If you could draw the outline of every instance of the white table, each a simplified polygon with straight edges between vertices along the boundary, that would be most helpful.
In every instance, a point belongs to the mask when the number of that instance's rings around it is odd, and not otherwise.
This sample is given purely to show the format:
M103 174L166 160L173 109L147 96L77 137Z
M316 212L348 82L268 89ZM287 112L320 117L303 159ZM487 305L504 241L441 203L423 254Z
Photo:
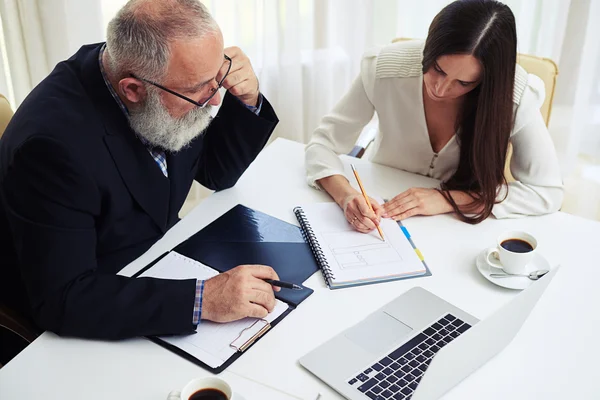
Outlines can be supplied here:
M563 267L550 286L515 339L505 350L447 394L443 399L600 399L599 369L600 295L600 265L597 255L600 244L600 223L561 213L548 216L500 221L492 218L476 226L462 223L450 215L409 219L405 222L432 271L433 277L400 281L333 291L327 289L320 274L313 275L305 284L316 291L311 296L243 356L232 365L229 370L307 399L313 399L319 391L324 399L338 399L337 394L300 366L297 360L326 339L364 318L367 314L414 286L420 285L479 318L484 318L513 297L516 292L494 286L477 272L473 261L480 250L493 245L497 234L508 229L527 229L539 239L539 250L553 265L561 263ZM144 339L136 339L120 342L106 342L59 338L52 333L45 333L0 371L0 400L45 398L78 399L110 399L115 398L163 400L171 389L179 387L192 378L208 374L199 367ZM324 193L309 188L305 182L303 145L279 139L263 151L234 188L210 196L195 209L148 252L123 270L122 274L131 275L147 263L202 228L239 202L296 225L292 207L299 204L330 200ZM433 186L436 181L355 159L368 193L390 197L412 186ZM251 393L244 393L248 400L252 399Z

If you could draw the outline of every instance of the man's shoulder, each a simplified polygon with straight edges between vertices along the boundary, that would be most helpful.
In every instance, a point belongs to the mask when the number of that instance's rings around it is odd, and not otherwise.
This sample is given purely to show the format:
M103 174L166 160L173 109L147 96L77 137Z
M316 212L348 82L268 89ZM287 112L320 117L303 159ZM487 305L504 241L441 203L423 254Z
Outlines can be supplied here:
M79 78L78 71L74 70L73 62L67 61L58 64L52 73L33 89L16 111L5 131L2 142L13 149L20 146L23 142L40 135L60 141L75 142L82 140L82 133L89 139L93 137L95 132L102 133L103 125L96 122L99 118L90 97Z

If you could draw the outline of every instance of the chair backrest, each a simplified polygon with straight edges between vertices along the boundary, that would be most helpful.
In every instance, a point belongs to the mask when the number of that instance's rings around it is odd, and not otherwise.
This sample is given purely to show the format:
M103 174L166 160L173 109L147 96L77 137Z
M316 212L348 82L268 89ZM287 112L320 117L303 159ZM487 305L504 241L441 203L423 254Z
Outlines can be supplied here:
M545 99L540 109L544 121L547 127L550 119L555 91L556 81L558 74L558 68L555 62L549 59L525 54L518 54L517 61L519 65L525 69L528 73L536 75L544 82L545 90ZM504 172L507 181L511 182L515 181L510 170L510 163L512 155L512 145L509 144L508 152Z
M552 105L555 93L556 81L558 74L558 68L555 62L549 59L525 54L518 54L517 60L518 64L524 68L528 73L536 75L544 82L545 90L545 100L540 109L541 113L546 124L548 126L552 109Z
M26 347L42 333L38 328L36 328L30 320L19 315L14 311L0 303L0 368L7 363Z
M545 90L545 100L540 109L540 111L547 127L549 124L558 73L558 68L555 62L550 59L526 54L518 54L517 59L517 63L529 73L538 76L544 82ZM505 175L508 181L515 181L510 171L510 161L512 154L512 147L510 144L505 167ZM404 38L400 37L392 40L392 43L415 40L411 38Z
M12 118L13 112L9 103L7 99L0 93L0 138L2 136L11 118Z

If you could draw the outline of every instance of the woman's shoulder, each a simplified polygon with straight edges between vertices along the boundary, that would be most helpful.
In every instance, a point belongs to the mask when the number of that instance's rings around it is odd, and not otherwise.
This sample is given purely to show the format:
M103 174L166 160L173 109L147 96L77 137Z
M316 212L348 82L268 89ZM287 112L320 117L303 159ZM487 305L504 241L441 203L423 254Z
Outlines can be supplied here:
M513 98L513 102L517 107L524 104L525 105L540 108L545 99L545 89L544 82L537 76L533 74L529 74L524 68L517 64L515 74Z
M364 62L371 64L373 72L376 78L402 78L415 77L420 75L422 71L422 62L424 42L420 40L403 40L385 46L372 49L366 52L364 58Z
M520 131L525 126L540 115L540 109L545 100L545 85L541 78L533 74L528 73L523 67L517 65L515 76L513 101L515 117L513 131L513 133Z

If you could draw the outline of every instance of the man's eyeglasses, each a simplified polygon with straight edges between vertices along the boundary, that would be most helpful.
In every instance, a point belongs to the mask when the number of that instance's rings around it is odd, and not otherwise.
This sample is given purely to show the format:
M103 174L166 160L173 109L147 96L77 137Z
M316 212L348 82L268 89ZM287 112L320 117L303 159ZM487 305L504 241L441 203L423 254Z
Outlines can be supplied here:
M152 85L171 94L189 102L200 108L204 108L208 103L216 94L223 84L231 69L232 63L231 58L226 55L224 55L225 62L229 63L228 64L227 71L219 82L216 88L214 87L211 88L211 95L202 102L197 102L181 94L167 88L157 83L137 76L132 73L129 75L132 77Z

